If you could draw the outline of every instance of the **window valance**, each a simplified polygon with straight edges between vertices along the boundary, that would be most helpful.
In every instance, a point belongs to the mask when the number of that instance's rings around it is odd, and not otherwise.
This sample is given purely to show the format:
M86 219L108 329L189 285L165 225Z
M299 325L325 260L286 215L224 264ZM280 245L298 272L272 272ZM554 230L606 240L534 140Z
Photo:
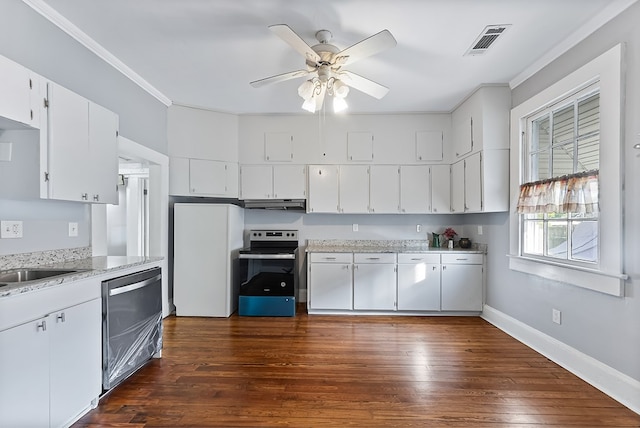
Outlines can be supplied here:
M523 214L536 213L591 213L599 211L598 200L598 185L599 170L593 170L522 184L520 188L520 192L517 207L517 213Z

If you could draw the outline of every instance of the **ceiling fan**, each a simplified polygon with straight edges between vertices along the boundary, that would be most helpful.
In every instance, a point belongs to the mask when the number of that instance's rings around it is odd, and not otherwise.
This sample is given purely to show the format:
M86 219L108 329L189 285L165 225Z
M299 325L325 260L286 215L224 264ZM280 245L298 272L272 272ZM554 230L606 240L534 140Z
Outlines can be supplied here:
M322 108L325 95L333 96L334 111L340 111L347 107L345 99L350 87L381 100L390 89L373 81L342 68L357 61L398 45L395 39L388 30L381 31L343 50L338 49L335 45L330 44L332 33L327 30L320 30L315 34L318 44L310 46L286 24L268 26L270 30L286 42L303 56L306 62L306 68L299 70L273 76L251 82L251 86L258 88L266 85L303 77L309 78L298 87L298 93L304 100L302 108L313 113Z

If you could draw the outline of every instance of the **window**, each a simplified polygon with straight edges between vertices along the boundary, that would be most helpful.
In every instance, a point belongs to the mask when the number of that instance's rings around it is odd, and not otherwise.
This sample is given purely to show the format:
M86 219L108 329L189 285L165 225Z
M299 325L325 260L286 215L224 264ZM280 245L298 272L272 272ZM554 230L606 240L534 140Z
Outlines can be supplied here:
M509 224L509 267L513 270L616 296L623 296L626 277L622 270L622 176L620 171L622 146L624 80L622 70L624 46L619 44L522 102L511 110L511 175L510 182L511 206Z
M533 189L525 189L531 194L521 195L518 210L520 214L521 254L533 257L546 258L578 264L597 264L599 259L598 240L598 181L600 134L599 92L597 87L591 86L525 119L526 129L523 136L524 149L525 180ZM537 206L531 206L532 201L525 201L526 197L535 198ZM575 203L567 204L573 196Z

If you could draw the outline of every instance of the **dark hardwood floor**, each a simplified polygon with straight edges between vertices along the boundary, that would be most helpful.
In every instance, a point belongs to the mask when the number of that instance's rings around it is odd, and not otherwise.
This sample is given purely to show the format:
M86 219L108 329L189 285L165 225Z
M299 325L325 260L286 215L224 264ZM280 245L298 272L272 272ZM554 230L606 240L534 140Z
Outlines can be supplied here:
M640 416L481 319L473 317L309 316L300 310L296 318L258 318L233 316L229 319L170 317L164 321L164 347L162 359L153 361L102 399L98 408L85 415L74 427L508 427L640 427Z

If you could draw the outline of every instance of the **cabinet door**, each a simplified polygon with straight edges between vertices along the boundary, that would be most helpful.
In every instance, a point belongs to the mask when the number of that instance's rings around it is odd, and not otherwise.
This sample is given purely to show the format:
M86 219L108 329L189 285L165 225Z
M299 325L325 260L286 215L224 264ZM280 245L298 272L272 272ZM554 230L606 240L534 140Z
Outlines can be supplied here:
M241 168L241 195L242 199L269 199L273 198L273 168L269 165L243 165Z
M353 301L351 264L347 263L311 263L309 266L309 281L308 285L309 299L309 309L315 309L349 310L353 309Z
M49 198L56 199L78 201L88 201L91 193L91 184L86 178L91 175L89 140L89 101L59 85L50 83L48 87L48 95L49 103L48 112Z
M226 183L227 177L226 166L225 162L197 159L190 159L189 163L190 167L189 175L190 191L192 194L213 195L226 195L227 189Z
M42 328L49 326L49 320L40 319L0 332L0 427L49 427L49 331Z
M373 151L373 134L368 132L349 132L347 138L347 159L351 161L372 161L374 156Z
M395 310L396 306L396 265L384 263L360 263L354 264L353 281L353 309L360 310Z
M91 401L98 398L101 392L102 330L101 317L102 305L100 299L95 299L88 302L54 313L49 316L51 326L50 335L50 418L52 427L68 426L78 415L91 406Z
M265 161L293 161L293 136L288 133L265 133Z
M274 198L283 199L306 199L306 166L302 165L273 165L273 190Z
M412 264L398 264L398 310L429 311L440 311L440 264L428 263L414 263Z
M465 189L464 185L465 181L465 170L464 159L455 163L451 167L451 211L455 213L463 213L465 210Z
M432 202L431 204L433 213L449 213L451 210L451 167L448 165L431 165L431 198Z
M376 165L370 167L370 212L375 213L398 213L400 201L400 182L399 168L396 166L390 166Z
M29 70L16 63L11 61L4 57L0 56L0 87L0 118L5 118L28 125L38 127L34 121L36 117L35 112L31 104L31 94L35 89ZM5 125L0 125L1 129Z
M443 135L442 131L420 131L416 133L416 161L441 161L443 158Z
M339 205L341 213L367 213L369 210L369 166L364 166L344 165L340 167L339 178Z
M482 283L482 265L452 264L442 264L441 307L442 311L482 311L483 300Z
M307 211L313 213L334 213L338 212L338 207L339 203L338 196L338 167L327 165L318 166L310 165L309 170L308 185L309 189Z
M476 212L482 211L482 186L481 163L481 153L476 153L465 159L464 183L465 205L465 211Z
M473 118L470 109L471 107L468 102L461 106L452 114L453 138L454 158L461 158L466 154L471 152L473 148Z
M400 211L403 213L427 213L431 211L430 207L431 195L430 172L430 167L418 165L416 166L401 166L400 171Z
M91 167L90 175L86 178L92 182L90 201L102 203L117 204L118 200L117 182L118 174L118 150L117 146L118 130L118 116L102 106L89 102L89 130L90 160L85 160Z

